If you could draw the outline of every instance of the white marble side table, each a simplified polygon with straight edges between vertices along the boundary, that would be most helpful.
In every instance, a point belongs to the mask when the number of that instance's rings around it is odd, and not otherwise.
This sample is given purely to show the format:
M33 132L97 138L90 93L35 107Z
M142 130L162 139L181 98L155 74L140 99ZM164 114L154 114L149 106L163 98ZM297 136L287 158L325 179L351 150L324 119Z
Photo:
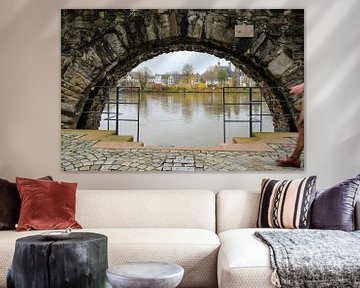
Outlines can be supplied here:
M114 288L174 288L178 286L183 278L184 270L181 266L175 264L158 262L131 262L129 263L119 264L109 267L106 272L108 280Z

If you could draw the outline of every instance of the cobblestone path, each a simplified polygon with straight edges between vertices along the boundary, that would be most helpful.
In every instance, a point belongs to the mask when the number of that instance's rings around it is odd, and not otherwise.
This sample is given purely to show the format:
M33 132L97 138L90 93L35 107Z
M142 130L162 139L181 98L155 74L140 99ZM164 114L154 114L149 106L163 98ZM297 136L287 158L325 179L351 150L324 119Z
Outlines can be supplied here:
M191 148L178 148L174 147L170 148L154 147L149 148L145 147L126 147L119 149L105 149L92 147L100 140L87 140L81 139L83 135L75 134L62 134L61 139L61 169L64 171L124 171L128 172L139 171L173 171L184 172L239 171L251 171L292 170L300 171L304 168L286 168L275 166L274 161L291 153L294 147L296 139L289 139L290 144L269 144L273 151L259 152L231 151L220 151L203 147L197 149Z

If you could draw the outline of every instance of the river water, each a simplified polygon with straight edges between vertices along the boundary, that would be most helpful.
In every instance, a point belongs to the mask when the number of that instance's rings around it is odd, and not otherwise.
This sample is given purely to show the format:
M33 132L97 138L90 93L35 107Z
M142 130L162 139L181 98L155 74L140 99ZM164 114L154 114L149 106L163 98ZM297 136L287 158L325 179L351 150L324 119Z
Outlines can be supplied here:
M214 146L224 143L224 135L223 122L224 118L222 93L145 93L141 95L139 111L139 141L143 142L147 146ZM242 123L228 122L226 125L226 142L232 143L232 137L238 136L249 137L249 123ZM249 105L230 105L225 107L225 118L228 120L249 120ZM137 105L131 104L119 104L120 118L127 119L137 119ZM120 121L119 124L120 129L119 134L126 135L133 135L136 142L137 126L137 122L125 121ZM247 95L234 95L226 96L226 103L245 103L249 100ZM273 124L271 116L263 116L262 129L263 132L273 131ZM100 129L107 129L108 125L107 116L108 106L106 106L101 119ZM119 101L124 102L137 102L137 95L126 95ZM260 105L253 105L252 114L260 113ZM262 113L269 113L267 105L264 101L262 104ZM253 123L253 131L260 131L260 123ZM115 112L116 108L115 104L109 104L109 112ZM109 121L109 128L115 131L115 121ZM252 100L259 100L259 96L254 95ZM253 116L253 119L259 120L260 116ZM116 117L112 115L113 120Z

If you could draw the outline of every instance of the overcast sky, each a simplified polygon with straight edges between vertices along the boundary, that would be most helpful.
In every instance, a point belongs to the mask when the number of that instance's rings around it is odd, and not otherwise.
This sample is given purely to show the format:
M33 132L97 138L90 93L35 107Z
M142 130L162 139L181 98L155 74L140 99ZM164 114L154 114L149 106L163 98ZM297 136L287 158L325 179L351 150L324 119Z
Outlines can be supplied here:
M220 65L228 65L228 61L206 53L195 52L185 51L178 51L180 52L175 52L163 54L146 61L134 68L134 70L145 67L149 67L152 73L155 74L155 73L164 74L168 72L181 72L184 65L187 64L191 64L193 67L195 72L202 74L210 66L218 65L217 64L220 59Z

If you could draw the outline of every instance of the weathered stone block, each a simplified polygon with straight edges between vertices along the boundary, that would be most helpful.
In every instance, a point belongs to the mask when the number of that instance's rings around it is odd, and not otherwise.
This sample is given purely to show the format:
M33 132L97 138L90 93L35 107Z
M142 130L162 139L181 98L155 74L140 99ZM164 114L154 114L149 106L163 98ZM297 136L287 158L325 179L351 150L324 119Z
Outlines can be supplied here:
M193 16L188 17L188 25L189 23L187 30L187 36L191 38L196 38L200 40L202 35L203 23L204 22L195 15L191 15Z
M69 129L72 124L73 126L74 124L74 117L69 116L65 115L62 114L61 117L61 123L66 124ZM70 126L69 125L70 123Z
M106 47L105 48L108 53L109 59L113 61L114 60L122 55L126 54L127 53L120 40L117 35L113 33L109 33L104 36L104 42L106 43Z
M67 114L75 114L77 112L75 106L71 104L65 103L61 103L61 108L62 112L67 112Z
M234 27L230 27L228 21L228 19L224 16L215 16L210 14L206 16L205 25L205 33L206 37L208 40L222 43L224 45L229 44L233 44L234 38Z
M180 30L178 26L177 20L176 13L177 12L173 11L169 14L169 21L171 33L171 36L174 37L179 36Z
M61 74L63 75L69 65L71 65L72 59L72 57L67 55L62 54L61 57Z
M283 52L281 52L275 59L271 61L268 67L269 72L276 78L280 78L283 73L293 65L294 61L290 58Z
M72 86L76 86L79 88L85 89L91 82L91 80L86 78L76 70L75 71L75 67L69 67L64 74L63 79Z
M167 14L161 14L159 18L160 30L160 35L162 39L164 39L170 37L171 37L171 32L169 19L169 15Z
M74 71L75 71L85 79L92 81L96 79L101 72L101 69L99 69L90 63L86 61L85 61L81 58L77 58L74 62L72 66Z
M85 52L84 53L82 59L87 62L95 66L93 67L99 68L101 69L104 65L103 61L95 49L96 48L91 47Z
M157 39L157 35L155 29L155 22L154 17L151 17L151 19L145 19L145 28L148 42L149 41L153 41Z
M62 79L61 82L61 87L68 90L72 91L76 93L81 93L79 94L83 93L83 89L81 87L75 86L68 82L64 79Z
M268 65L276 56L276 50L274 45L272 41L267 39L266 44L262 45L262 48L255 54L256 56L263 65Z
M262 44L266 39L266 35L265 33L261 33L259 37L257 38L255 38L255 40L252 45L250 49L250 53L253 54L257 53L256 52Z
M304 77L304 72L303 68L305 68L301 65L296 65L295 63L284 73L283 73L281 77L282 83L284 83L286 86L291 87L294 85L299 83L299 79L303 79Z
M61 97L61 103L66 103L75 107L78 103L78 102L82 100L81 98L74 98L64 94L62 94Z
M122 24L117 24L114 28L118 35L120 40L124 45L124 46L129 47L129 41L127 35L127 33L125 29Z

